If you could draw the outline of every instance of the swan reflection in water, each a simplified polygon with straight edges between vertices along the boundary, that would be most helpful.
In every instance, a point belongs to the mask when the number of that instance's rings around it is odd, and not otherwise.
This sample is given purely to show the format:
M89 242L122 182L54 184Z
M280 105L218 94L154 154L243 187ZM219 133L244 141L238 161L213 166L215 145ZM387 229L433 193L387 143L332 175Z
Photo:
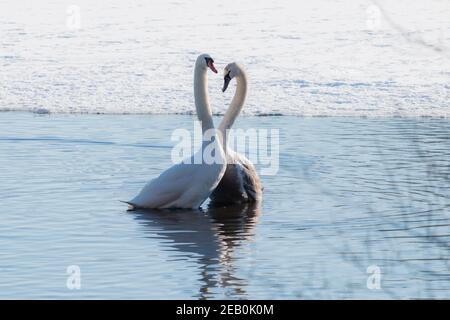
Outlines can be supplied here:
M171 240L163 243L179 252L183 253L183 257L200 264L200 278L201 284L197 298L204 299L213 297L218 290L224 290L227 297L246 298L246 281L236 276L236 272L234 250L252 240L254 233L254 229L260 213L260 203L249 203L224 207L216 207L210 206L204 210L174 210L169 212L161 210L137 210L132 212L136 220L142 225L146 227L146 237Z

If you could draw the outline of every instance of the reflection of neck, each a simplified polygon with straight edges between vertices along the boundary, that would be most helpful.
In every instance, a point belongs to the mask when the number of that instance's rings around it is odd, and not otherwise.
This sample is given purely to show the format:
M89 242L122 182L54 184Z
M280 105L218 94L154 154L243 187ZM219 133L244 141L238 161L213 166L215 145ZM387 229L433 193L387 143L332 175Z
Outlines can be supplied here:
M207 77L206 68L196 65L194 73L194 93L196 110L198 118L202 125L202 132L205 133L209 129L214 128L211 110L208 102L207 83Z
M240 74L235 77L237 84L235 94L226 113L225 114L218 128L220 132L224 138L224 147L226 147L226 140L229 130L232 126L235 120L241 111L243 107L245 100L247 89L247 78L245 72L242 70L240 70Z

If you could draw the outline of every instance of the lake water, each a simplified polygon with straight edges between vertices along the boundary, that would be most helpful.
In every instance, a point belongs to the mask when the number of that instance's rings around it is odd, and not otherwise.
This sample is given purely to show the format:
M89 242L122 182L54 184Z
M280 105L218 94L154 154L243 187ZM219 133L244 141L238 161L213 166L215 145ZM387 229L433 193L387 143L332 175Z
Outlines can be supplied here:
M274 176L261 176L264 188L264 200L259 206L210 209L205 205L202 211L152 212L127 212L122 200L127 200L138 192L144 183L169 166L172 143L170 136L175 127L191 130L194 118L187 115L39 115L30 113L2 112L0 118L0 298L188 298L197 299L288 298L450 298L450 139L449 120L389 118L374 119L335 117L308 118L296 117L241 117L235 126L241 128L276 128L280 130L280 168ZM72 290L67 287L68 266L78 266L81 272L81 288ZM380 289L368 289L367 280L374 270L380 270Z

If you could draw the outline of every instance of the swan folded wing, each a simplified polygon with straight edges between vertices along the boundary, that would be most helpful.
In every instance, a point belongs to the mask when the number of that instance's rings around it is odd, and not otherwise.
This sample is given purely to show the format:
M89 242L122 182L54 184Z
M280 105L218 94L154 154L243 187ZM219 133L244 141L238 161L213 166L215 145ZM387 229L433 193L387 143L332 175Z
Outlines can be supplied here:
M257 201L261 200L262 196L261 197L262 190L260 180L256 172L255 168L251 162L243 157L240 157L241 166L239 166L242 179L243 186L248 197L252 199L253 201Z
M164 171L156 178L150 181L133 200L129 202L136 207L149 208L157 208L166 207L181 197L186 190L188 188L195 170L192 165L180 163Z

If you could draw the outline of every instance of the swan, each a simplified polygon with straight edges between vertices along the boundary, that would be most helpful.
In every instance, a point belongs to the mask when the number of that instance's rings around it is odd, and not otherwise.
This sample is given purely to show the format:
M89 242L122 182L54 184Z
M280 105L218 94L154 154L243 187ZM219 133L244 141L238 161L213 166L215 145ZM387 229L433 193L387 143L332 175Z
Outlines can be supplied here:
M163 172L156 178L149 182L140 192L135 198L127 202L130 210L139 208L148 209L164 209L168 208L191 209L197 209L205 201L221 180L226 168L226 161L224 151L222 147L221 137L216 136L213 133L208 141L204 135L210 130L214 130L214 127L211 110L208 102L207 85L207 68L211 69L214 73L218 73L214 66L214 61L208 54L201 54L196 61L194 71L194 93L196 110L198 118L201 123L203 136L202 147L198 152L202 152L199 158L203 160L198 165L196 161L200 155L194 155L189 159L173 166ZM214 149L215 153L213 163L205 163L203 157L205 148Z
M247 90L247 77L243 67L236 63L229 63L224 70L224 85L222 91L225 92L231 80L235 77L237 85L235 94L228 109L219 125L218 130L223 138L223 147L225 151L227 164L225 173L217 187L210 196L211 205L226 205L260 201L262 198L262 189L259 177L252 162L244 156L228 148L226 144L227 136L230 129L243 107Z

